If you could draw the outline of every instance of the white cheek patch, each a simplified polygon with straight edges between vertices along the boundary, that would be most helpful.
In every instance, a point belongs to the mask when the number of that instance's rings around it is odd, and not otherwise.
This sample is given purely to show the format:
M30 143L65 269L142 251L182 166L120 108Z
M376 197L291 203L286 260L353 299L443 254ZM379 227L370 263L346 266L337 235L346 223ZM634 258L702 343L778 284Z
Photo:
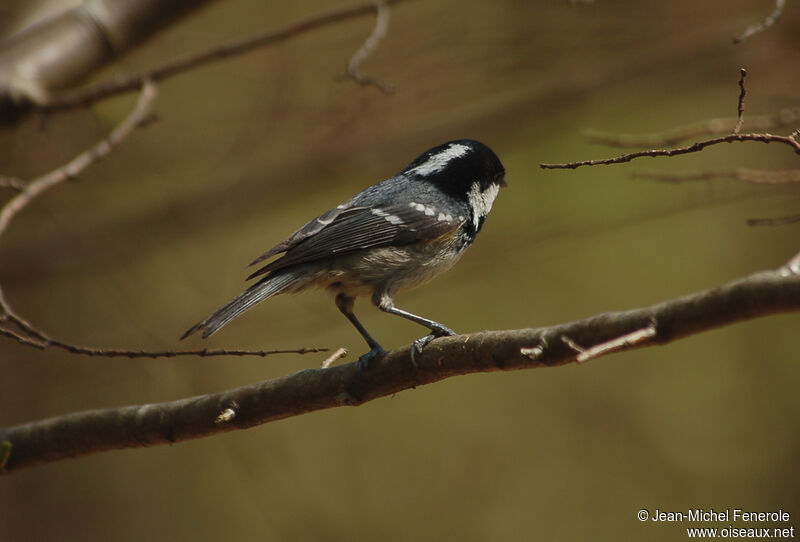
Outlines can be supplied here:
M425 162L410 171L420 175L429 175L440 171L445 168L448 162L464 155L470 151L470 147L462 144L453 143L446 149L429 157Z
M371 213L377 216L384 218L388 222L395 225L403 224L404 221L399 217L395 215L386 212L377 208L373 208L375 209L371 209Z
M494 201L499 191L500 186L495 183L489 184L491 185L481 192L479 183L475 182L471 185L467 195L469 202L473 210L473 220L477 225L481 218L485 218L489 213L492 207Z

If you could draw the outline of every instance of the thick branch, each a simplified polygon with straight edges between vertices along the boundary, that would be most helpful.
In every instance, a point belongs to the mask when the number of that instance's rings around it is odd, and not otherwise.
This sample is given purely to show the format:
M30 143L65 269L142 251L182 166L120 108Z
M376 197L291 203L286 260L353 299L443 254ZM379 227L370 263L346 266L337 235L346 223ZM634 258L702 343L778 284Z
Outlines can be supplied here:
M0 107L4 98L12 102L28 101L39 104L45 104L53 92L76 85L86 77L111 61L120 53L135 46L172 21L202 6L208 0L173 0L169 2L154 0L121 1L117 0L94 0L63 11L59 14L42 20L0 44Z
M410 363L409 346L392 351L362 374L354 362L327 369L308 369L272 380L223 392L163 403L75 413L0 430L0 458L5 458L2 468L5 473L34 465L116 449L161 445L249 427L318 410L349 405L354 406L404 390L462 374L556 366L576 361L576 353L560 339L566 337L590 351L592 358L620 350L666 343L714 328L767 315L800 310L800 277L788 267L777 271L761 272L722 286L641 309L603 314L575 322L545 328L482 332L438 339L416 355L416 368Z

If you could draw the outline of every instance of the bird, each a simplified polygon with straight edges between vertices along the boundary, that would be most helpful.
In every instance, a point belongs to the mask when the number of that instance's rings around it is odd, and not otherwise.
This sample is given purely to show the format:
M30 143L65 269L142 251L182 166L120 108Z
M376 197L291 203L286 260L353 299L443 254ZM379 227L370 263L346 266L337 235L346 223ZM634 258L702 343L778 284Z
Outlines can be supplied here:
M261 264L248 278L258 280L238 296L186 331L181 340L200 330L203 338L208 338L232 320L262 301L279 294L296 293L313 288L321 288L332 294L337 308L357 330L371 349L358 359L358 367L363 373L371 361L384 355L385 351L358 320L353 310L356 297L368 297L381 311L407 319L426 328L431 332L413 342L410 360L435 338L456 335L453 330L438 322L401 309L395 305L394 295L425 283L457 262L481 230L501 187L505 187L505 169L496 154L487 145L475 140L460 138L426 150L397 174L364 190L345 202L319 215L253 261L250 266Z

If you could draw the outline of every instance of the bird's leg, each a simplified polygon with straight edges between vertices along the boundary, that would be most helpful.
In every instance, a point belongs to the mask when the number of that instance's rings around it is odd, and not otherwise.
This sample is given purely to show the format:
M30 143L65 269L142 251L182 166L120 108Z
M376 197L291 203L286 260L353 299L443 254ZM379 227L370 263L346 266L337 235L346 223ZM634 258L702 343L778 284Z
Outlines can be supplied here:
M412 364L416 365L414 357L416 353L421 353L424 347L433 340L439 337L456 335L456 332L440 323L414 314L396 307L392 296L387 293L376 293L373 297L373 303L382 311L402 317L412 321L430 329L431 333L414 341L411 351L411 358Z
M353 310L355 298L339 293L335 298L336 306L358 331L367 343L371 350L360 357L358 361L358 369L362 372L366 369L370 361L377 357L385 355L385 351L381 346L366 330L354 314Z

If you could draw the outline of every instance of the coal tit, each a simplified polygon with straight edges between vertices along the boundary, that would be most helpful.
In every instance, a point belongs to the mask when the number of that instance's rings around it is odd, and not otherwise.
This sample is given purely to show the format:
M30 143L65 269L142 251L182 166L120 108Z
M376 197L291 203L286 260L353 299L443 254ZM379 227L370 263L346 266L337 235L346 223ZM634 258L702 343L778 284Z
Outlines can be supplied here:
M351 199L315 218L250 264L258 264L280 253L284 254L255 271L247 279L264 276L240 295L188 330L182 339L199 330L207 337L256 304L274 295L299 292L312 287L324 288L334 295L336 306L358 331L370 347L370 351L359 358L359 369L365 369L370 360L385 353L383 348L365 329L353 312L355 297L370 296L373 303L382 311L408 319L429 329L431 333L415 341L411 353L420 352L433 338L456 334L451 329L438 322L413 314L395 306L393 297L397 292L418 286L451 267L474 240L484 223L500 188L506 185L504 168L492 149L477 141L464 139L449 142L426 151L395 176L366 189Z

